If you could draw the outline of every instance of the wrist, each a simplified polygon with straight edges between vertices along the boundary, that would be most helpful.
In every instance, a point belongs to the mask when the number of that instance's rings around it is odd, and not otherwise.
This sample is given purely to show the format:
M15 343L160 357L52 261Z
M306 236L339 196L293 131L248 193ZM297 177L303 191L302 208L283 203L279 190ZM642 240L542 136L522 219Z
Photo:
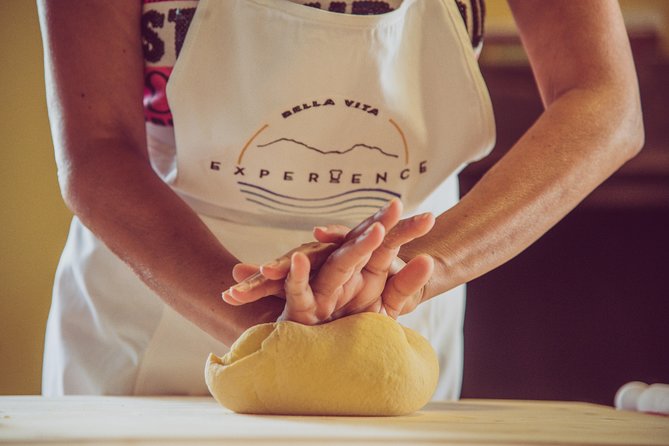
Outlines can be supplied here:
M460 279L460 273L457 263L453 260L454 256L448 254L446 249L440 249L440 244L438 239L430 240L424 240L431 236L428 235L402 247L401 251L398 255L404 262L408 262L413 258L419 255L429 255L433 261L433 271L428 281L424 286L422 290L419 303L424 302L449 290L463 283Z

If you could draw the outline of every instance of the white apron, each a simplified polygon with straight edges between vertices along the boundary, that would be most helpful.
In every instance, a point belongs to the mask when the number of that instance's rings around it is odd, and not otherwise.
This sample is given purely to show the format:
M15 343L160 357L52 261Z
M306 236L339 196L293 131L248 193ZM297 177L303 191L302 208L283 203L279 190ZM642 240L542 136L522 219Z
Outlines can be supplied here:
M494 124L488 95L458 8L452 0L405 0L398 9L380 16L358 16L327 12L280 0L201 0L166 90L175 124L176 146L160 132L149 132L150 156L159 175L192 206L228 250L243 261L264 262L311 238L311 227L328 223L355 224L395 196L402 200L407 216L427 210L439 215L458 201L457 174L467 163L486 155L494 143ZM57 276L55 298L48 325L43 393L164 394L206 394L202 370L208 352L225 353L225 347L176 314L155 296L76 219ZM441 376L435 399L451 399L460 396L464 285L422 305L399 321L428 337L440 356ZM105 270L104 278L91 273Z

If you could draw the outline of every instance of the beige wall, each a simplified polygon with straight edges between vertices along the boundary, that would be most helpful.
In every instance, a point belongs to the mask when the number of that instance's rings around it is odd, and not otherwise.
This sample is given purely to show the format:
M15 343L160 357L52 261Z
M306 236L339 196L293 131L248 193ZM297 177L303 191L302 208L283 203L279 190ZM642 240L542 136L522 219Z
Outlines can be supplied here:
M34 0L0 0L0 166L0 229L0 394L31 394L40 392L40 377L45 323L50 303L50 292L56 264L66 236L70 215L60 199L45 106L40 37ZM669 28L669 2L662 0L629 0L622 2L632 20L659 20L665 30ZM488 25L491 30L510 25L510 17L501 0L488 0L489 18Z
M56 263L64 242L70 217L60 197L45 105L41 44L35 2L28 0L0 0L0 172L0 313L0 394L22 394L39 393L44 329L50 302L50 290Z

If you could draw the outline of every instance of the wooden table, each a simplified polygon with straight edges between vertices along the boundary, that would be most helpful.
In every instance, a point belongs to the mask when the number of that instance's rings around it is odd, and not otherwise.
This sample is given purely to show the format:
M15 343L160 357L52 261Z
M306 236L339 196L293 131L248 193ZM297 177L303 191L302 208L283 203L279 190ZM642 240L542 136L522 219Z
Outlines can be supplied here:
M110 445L133 444L148 445L159 444L294 445L326 444L369 445L410 445L425 444L482 445L669 445L669 417L618 411L608 407L584 403L512 401L504 400L465 400L458 402L432 403L417 413L407 416L386 418L342 417L251 416L235 414L221 407L212 398L172 397L101 397L95 396L52 398L33 396L0 397L0 444L99 444Z

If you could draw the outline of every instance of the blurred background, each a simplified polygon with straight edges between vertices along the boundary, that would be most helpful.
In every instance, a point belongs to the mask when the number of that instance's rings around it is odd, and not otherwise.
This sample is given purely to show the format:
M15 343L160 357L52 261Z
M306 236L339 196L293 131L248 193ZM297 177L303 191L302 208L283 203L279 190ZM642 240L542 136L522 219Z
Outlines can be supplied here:
M469 284L465 330L465 374L462 397L576 400L612 404L616 389L629 380L669 383L669 134L669 2L663 0L630 0L621 2L635 56L640 81L646 128L646 145L644 151L600 187L550 232L514 260ZM41 40L34 1L0 0L0 229L0 394L40 394L41 359L53 277L71 217L60 196L45 104ZM542 105L505 1L488 0L485 43L480 65L488 83L497 118L498 144L490 157L465 169L460 178L464 194L539 115Z

